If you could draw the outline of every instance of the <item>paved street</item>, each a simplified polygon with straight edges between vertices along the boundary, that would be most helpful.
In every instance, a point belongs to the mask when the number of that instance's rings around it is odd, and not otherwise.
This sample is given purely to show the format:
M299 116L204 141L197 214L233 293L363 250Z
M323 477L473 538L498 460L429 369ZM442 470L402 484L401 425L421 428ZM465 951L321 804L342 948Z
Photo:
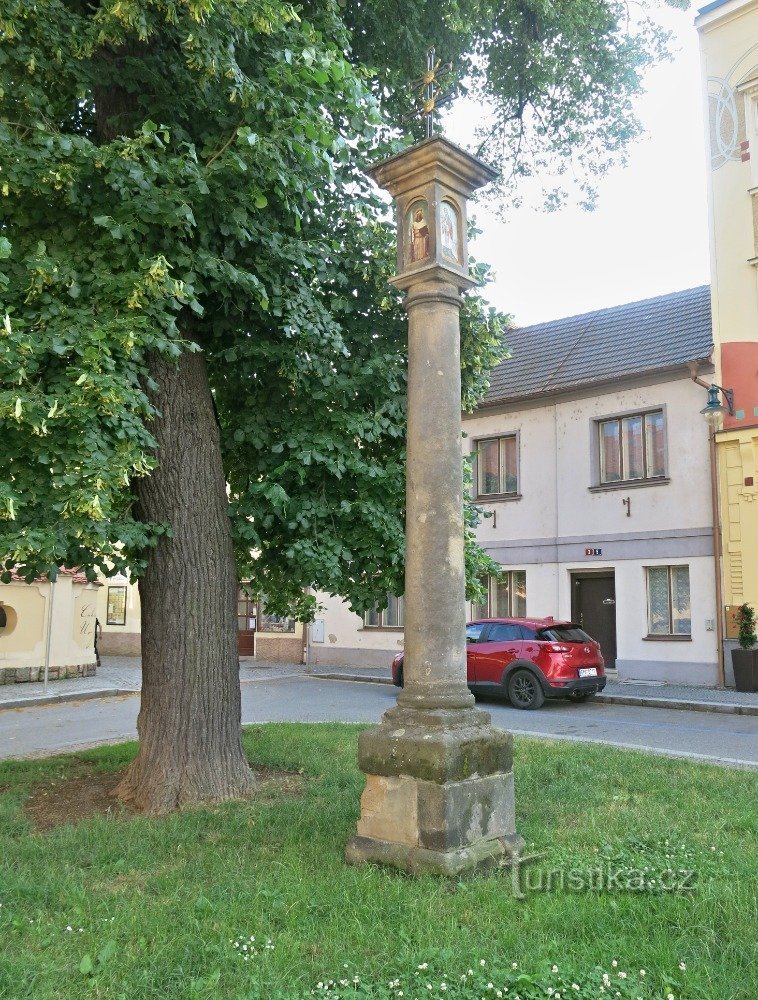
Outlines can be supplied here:
M646 749L674 756L684 756L728 765L758 768L758 717L591 703L577 706L562 702L548 703L538 712L522 712L496 701L478 702L491 714L495 725L524 735L593 742L620 747ZM374 722L393 704L398 690L388 685L326 680L295 673L275 676L266 670L263 676L242 680L243 722L300 721ZM0 758L23 757L135 737L139 697L134 694L119 697L0 711Z

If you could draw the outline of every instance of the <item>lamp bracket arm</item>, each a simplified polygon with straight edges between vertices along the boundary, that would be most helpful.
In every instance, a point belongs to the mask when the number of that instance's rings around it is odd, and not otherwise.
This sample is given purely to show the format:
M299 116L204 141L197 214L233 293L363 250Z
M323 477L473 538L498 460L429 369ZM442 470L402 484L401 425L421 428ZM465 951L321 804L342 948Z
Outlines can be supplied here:
M730 416L734 417L735 413L734 404L734 391L731 389L726 389L720 386L717 386L723 395L727 403L728 411Z

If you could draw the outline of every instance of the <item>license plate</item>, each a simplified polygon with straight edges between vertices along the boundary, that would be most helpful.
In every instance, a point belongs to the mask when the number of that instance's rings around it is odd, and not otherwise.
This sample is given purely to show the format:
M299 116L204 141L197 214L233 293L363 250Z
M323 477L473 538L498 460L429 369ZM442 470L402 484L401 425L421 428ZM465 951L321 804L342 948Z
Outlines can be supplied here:
M579 668L578 673L580 678L585 677L592 677L597 676L597 667L588 667L586 668Z

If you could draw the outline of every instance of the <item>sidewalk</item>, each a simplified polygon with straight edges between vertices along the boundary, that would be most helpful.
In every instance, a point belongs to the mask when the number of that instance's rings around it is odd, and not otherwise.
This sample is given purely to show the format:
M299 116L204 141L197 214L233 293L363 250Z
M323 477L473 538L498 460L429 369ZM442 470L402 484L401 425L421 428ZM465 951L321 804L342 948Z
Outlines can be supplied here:
M46 696L41 682L0 686L0 710L94 698L110 697L139 693L141 686L141 662L139 657L111 657L104 657L95 677L50 681ZM738 692L733 689L715 689L692 686L626 682L609 679L604 692L596 697L596 703L603 703L758 716L758 694ZM302 664L257 660L247 657L240 660L240 683L277 679L295 674L324 679L387 684L391 684L390 671L374 667L307 667Z
M95 676L49 681L47 695L43 683L39 682L4 685L0 686L0 710L58 703L69 701L118 696L139 693L142 681L141 662L140 657L104 656ZM245 657L240 660L240 679L242 683L254 680L274 679L289 674L302 672L305 668L301 665L268 661L257 661L252 658Z

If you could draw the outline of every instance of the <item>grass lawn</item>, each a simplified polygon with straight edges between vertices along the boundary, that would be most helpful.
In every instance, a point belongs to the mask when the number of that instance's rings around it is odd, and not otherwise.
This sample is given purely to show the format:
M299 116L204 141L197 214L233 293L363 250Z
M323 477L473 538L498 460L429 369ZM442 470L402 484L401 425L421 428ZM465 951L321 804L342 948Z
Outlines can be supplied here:
M756 903L758 782L755 774L589 745L516 740L517 827L539 858L522 871L517 886L507 872L450 881L343 864L343 846L355 829L363 780L355 764L358 726L279 724L247 728L244 738L252 766L296 773L267 783L257 799L151 820L109 813L39 829L62 789L73 789L75 799L125 767L135 752L134 743L68 756L0 765L0 998L232 998L339 997L412 998L548 997L739 1000L758 997ZM622 871L621 884L607 884L607 875ZM694 873L662 876L667 869Z

